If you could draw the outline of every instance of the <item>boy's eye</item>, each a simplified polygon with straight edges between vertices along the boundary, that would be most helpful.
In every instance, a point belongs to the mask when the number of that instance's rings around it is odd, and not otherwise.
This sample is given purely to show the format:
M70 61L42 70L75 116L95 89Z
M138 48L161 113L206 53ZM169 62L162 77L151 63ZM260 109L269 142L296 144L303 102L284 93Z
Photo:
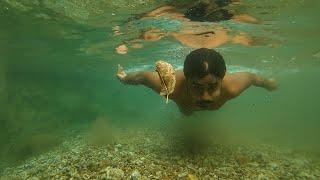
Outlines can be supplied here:
M211 83L208 87L208 90L211 91L216 90L218 88L218 84L216 83L212 84Z
M200 89L200 87L196 85L192 85L193 88L196 89Z
M196 83L194 83L193 82L192 87L197 88L198 88L198 89L202 87L202 86Z

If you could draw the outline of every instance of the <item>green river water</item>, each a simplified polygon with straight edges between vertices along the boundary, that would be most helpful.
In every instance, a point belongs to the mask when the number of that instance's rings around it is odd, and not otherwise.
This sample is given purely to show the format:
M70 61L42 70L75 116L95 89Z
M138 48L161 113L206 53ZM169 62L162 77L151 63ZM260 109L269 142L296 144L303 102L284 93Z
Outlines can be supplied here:
M124 86L116 78L117 64L121 64L129 71L152 69L154 62L162 58L181 69L185 56L193 49L183 45L171 38L165 38L157 42L143 42L144 48L138 49L129 49L128 55L115 54L115 48L122 42L136 37L145 26L130 28L126 34L114 36L112 29L115 25L125 29L130 21L136 21L140 15L167 3L180 3L184 1L126 0L97 0L93 1L73 0L1 0L0 5L0 155L3 166L18 162L33 155L50 149L57 145L69 134L75 134L88 126L98 118L102 116L119 127L162 127L168 122L181 117L175 104L171 102L167 105L161 97L150 90L140 86ZM216 49L224 56L229 71L248 71L275 78L279 84L279 90L272 92L257 88L251 88L238 98L229 102L218 111L196 113L193 120L209 119L217 125L221 136L232 141L244 141L269 143L320 154L320 108L318 102L320 102L320 57L319 34L320 30L319 17L320 2L316 0L244 0L237 10L251 15L263 22L257 25L245 24L240 25L230 21L219 22L222 26L231 28L235 31L242 31L259 40L258 45L248 46L226 44Z

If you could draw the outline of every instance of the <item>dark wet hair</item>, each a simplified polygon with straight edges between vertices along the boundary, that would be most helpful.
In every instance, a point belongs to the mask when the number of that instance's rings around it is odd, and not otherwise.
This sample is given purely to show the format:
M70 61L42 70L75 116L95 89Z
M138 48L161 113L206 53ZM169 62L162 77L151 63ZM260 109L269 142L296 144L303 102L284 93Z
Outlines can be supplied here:
M184 13L185 17L191 20L191 21L195 21L204 22L204 21L215 22L226 20L230 20L232 18L233 14L229 13L229 11L225 9L221 8L228 5L231 2L229 1L215 0L217 1L212 1L206 2L200 1L190 8Z
M184 69L183 69L186 79L193 77L197 78L201 78L209 74L212 74L217 77L222 79L224 76L226 71L226 67L225 62L223 58L219 53L212 49L203 48L192 51L188 56L187 54L187 56L184 63Z
M228 6L228 5L232 3L232 0L214 0L215 3L220 7Z

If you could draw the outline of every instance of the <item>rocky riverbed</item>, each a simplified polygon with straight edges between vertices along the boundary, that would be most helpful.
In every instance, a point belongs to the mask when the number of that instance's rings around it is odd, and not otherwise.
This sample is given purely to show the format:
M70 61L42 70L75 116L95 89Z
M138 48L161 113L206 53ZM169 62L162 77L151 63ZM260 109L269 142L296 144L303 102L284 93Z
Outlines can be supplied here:
M123 131L118 137L116 141L108 144L100 145L95 145L89 143L86 135L77 135L66 140L58 147L51 151L29 159L18 166L5 169L0 179L112 179L188 179L192 180L197 179L320 179L320 167L319 159L301 152L299 153L289 149L285 149L268 145L233 145L213 144L206 147L200 151L187 148L185 141L178 140L162 132L148 131L129 132Z

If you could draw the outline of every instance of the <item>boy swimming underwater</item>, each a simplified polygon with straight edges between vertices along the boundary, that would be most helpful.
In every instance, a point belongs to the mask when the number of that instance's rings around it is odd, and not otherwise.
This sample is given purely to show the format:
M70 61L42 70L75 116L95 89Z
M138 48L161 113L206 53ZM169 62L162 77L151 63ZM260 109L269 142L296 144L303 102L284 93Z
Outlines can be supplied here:
M168 98L174 101L177 105L182 113L186 115L191 115L193 111L208 110L216 110L223 106L228 101L238 96L252 85L255 86L264 88L271 91L277 88L276 82L272 79L268 79L252 73L246 72L226 73L226 67L224 59L219 53L212 49L201 48L191 52L185 59L183 71L178 71L174 74L175 80L174 87L174 91L168 95ZM159 73L150 71L143 71L130 73L126 74L122 67L119 64L119 68L117 74L118 79L124 84L139 85L143 85L152 89L159 94L166 84L163 80Z

